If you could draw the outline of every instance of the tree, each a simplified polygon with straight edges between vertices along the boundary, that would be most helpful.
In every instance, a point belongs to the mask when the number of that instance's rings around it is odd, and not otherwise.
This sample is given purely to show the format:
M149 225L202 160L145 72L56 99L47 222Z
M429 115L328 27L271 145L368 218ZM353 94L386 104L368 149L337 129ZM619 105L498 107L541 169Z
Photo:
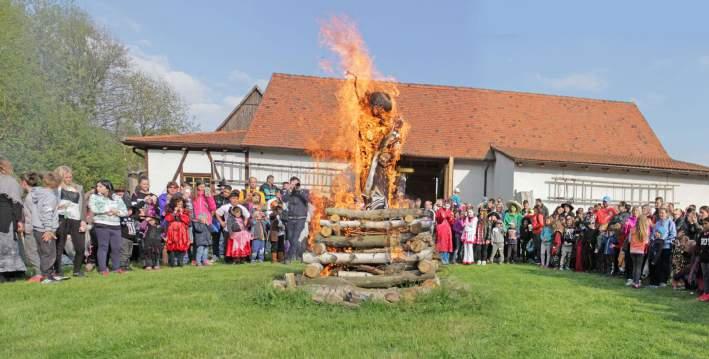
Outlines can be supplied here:
M85 12L67 1L37 0L0 0L0 153L12 160L17 172L52 169L59 165L70 165L74 170L75 178L81 183L91 186L100 178L107 178L119 184L124 182L127 168L135 166L138 158L119 142L122 135L145 135L189 131L196 127L187 114L187 108L182 100L168 84L130 69L126 48L112 38L108 32L96 26Z
M154 78L140 72L134 71L116 77L111 85L114 91L104 91L97 105L101 110L97 112L102 116L99 124L103 127L112 131L118 136L134 135L146 136L170 133L183 133L195 130L197 127L189 116L186 104L171 86L163 80Z

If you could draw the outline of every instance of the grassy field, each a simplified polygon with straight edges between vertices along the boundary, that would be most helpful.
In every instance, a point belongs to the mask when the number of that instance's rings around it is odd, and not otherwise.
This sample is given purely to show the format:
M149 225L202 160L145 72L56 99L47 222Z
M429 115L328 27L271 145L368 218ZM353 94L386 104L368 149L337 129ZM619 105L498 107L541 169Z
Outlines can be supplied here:
M267 287L271 277L298 268L264 264L203 268L166 269L159 272L138 271L104 278L96 276L49 285L13 283L0 285L0 358L43 357L285 357L403 357L600 357L604 358L705 357L709 341L709 305L695 301L694 296L665 289L634 290L624 287L621 281L591 274L561 273L526 265L490 265L483 267L448 267L441 275L453 285L421 298L417 303L392 306L368 304L357 310L313 304L304 294L278 294Z

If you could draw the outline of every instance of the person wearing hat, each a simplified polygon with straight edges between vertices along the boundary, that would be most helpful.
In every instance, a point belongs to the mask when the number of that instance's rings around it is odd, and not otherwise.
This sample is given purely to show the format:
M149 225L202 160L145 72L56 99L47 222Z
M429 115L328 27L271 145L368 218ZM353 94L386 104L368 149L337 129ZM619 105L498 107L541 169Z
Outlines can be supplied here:
M566 202L561 205L561 206L564 210L565 217L571 216L575 215L573 213L574 207L571 203L567 202Z
M521 223L523 216L521 212L522 206L518 202L514 201L507 201L507 210L504 214L503 219L504 226L506 232L509 228L511 223L515 223L515 228L520 229Z

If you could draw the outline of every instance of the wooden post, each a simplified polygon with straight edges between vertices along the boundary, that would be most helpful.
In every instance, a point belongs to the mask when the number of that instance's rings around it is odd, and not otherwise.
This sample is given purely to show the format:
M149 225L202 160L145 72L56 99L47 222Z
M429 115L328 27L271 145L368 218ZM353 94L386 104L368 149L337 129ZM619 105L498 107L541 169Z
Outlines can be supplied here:
M445 170L444 177L444 197L449 198L453 194L454 186L453 187L454 179L454 157L449 157L447 166Z
M172 181L173 182L175 182L182 171L184 162L189 152L189 150L188 149L184 149L184 152L179 164L173 176Z

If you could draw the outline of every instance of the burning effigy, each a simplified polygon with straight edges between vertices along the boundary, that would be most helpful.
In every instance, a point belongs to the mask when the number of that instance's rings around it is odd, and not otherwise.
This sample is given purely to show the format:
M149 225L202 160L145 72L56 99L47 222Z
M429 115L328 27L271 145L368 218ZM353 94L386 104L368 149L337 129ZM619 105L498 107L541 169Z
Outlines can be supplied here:
M348 150L343 152L325 151L316 144L310 152L317 160L336 160L348 162L348 169L334 180L329 193L312 196L314 210L309 228L308 250L302 257L306 266L302 275L288 274L284 281L274 281L274 285L281 287L299 287L311 292L315 301L353 305L366 300L393 302L414 297L417 293L429 291L439 285L432 234L432 218L426 216L423 209L408 208L407 203L398 200L405 191L405 181L397 172L397 165L409 126L395 104L399 92L395 82L380 76L375 69L361 37L352 23L343 18L335 18L322 26L321 41L337 54L345 77L337 94L338 106L338 120L343 130L333 135L335 141Z

